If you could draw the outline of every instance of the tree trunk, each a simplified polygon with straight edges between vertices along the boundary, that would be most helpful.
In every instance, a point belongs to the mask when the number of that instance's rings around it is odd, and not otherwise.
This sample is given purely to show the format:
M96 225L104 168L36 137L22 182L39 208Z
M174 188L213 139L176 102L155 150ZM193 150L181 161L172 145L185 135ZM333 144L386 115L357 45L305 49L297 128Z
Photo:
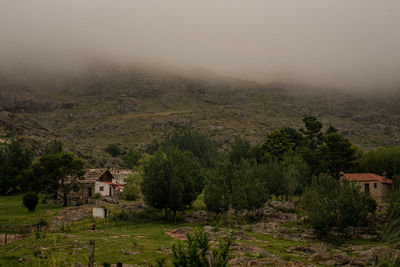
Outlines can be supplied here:
M63 206L67 206L68 201L67 200L67 193L65 192L63 192Z

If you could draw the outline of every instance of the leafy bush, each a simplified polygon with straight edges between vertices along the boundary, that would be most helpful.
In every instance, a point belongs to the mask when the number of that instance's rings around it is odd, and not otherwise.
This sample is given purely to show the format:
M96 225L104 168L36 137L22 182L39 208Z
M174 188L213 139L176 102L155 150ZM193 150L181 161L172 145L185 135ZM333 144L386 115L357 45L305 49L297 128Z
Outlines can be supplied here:
M383 238L382 236L383 241L391 243L396 243L400 241L400 189L397 189L392 192L390 200L390 206L388 212L388 222L385 226L384 229Z
M99 193L95 193L94 195L94 199L101 199L102 197L101 193L97 192Z
M194 234L187 233L187 240L185 244L178 242L177 246L173 245L173 255L174 257L173 262L174 266L180 267L195 266L204 266L223 267L228 265L228 258L232 241L232 239L230 238L220 241L220 246L216 249L211 249L210 247L209 240L207 234L201 231L195 231Z
M30 192L31 193L27 193L23 198L23 203L26 208L30 211L34 211L38 202L38 197L36 193Z
M137 199L139 195L139 190L137 186L133 184L126 184L123 191L123 197L125 200L132 201Z
M368 224L367 216L369 212L375 213L376 203L373 199L361 192L355 184L348 182L341 182L328 175L321 175L314 178L311 186L307 189L303 195L302 204L303 208L307 212L310 222L313 226L317 235L321 237L328 235L331 228L335 227L343 229L349 226L362 226Z

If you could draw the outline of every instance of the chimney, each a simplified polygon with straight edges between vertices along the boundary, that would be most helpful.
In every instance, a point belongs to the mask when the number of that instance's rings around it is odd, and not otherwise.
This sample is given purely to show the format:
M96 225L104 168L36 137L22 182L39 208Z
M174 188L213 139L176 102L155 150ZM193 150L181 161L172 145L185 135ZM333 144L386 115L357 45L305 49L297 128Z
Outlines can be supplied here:
M387 180L387 173L388 172L384 171L382 177L384 182L385 181Z
M344 172L340 172L340 179L341 181L344 180Z

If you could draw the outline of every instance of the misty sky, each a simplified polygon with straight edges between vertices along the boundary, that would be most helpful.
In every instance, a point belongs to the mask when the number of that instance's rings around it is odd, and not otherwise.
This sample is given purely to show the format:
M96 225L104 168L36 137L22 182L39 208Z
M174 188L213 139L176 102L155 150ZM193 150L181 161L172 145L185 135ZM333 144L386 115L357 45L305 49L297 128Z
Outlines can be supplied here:
M57 69L77 68L95 59L109 60L115 62L127 63L132 61L158 63L185 68L205 68L220 74L266 82L280 81L313 83L346 87L358 87L367 88L400 87L400 0L202 0L90 0L25 0L0 0L0 68L24 66Z

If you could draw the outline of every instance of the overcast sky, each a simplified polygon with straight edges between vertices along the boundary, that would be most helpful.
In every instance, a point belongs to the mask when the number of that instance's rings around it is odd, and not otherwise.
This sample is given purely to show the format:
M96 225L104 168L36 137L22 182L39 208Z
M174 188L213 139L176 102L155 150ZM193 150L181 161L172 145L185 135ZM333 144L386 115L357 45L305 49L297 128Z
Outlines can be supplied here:
M185 68L206 68L220 74L266 82L283 81L328 84L345 87L363 87L367 88L400 87L400 0L203 0L65 0L0 0L0 67L31 66L45 67L55 69L74 68L97 58L112 60L116 62L145 61L172 65Z

